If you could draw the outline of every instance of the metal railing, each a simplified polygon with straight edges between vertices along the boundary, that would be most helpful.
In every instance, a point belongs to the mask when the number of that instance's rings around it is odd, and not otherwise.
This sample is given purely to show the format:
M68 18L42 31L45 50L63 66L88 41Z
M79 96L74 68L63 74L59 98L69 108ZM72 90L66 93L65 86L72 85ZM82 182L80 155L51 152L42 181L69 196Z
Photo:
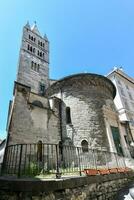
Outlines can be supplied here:
M89 148L83 149L82 147L68 146L63 146L56 144L45 144L39 143L37 144L19 144L13 145L6 147L4 159L2 166L2 175L15 175L19 177L22 176L30 176L45 175L49 177L50 175L55 174L58 178L61 174L64 175L69 173L72 174L81 173L84 169L88 168L93 169L106 169L122 167L126 167L124 157L118 155L117 153L94 149L87 149Z

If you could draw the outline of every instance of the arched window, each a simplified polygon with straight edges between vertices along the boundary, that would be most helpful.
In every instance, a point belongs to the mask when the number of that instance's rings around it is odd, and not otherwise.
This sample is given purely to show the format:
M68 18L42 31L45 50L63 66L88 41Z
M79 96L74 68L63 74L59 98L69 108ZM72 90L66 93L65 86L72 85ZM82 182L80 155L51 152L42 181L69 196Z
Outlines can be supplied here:
M28 43L27 49L30 50L30 47Z
M38 57L39 55L39 49L38 51Z
M82 148L83 153L84 152L88 152L88 142L86 140L82 140L81 144Z
M30 50L32 53L32 47L31 45Z
M66 124L70 124L71 122L71 116L70 107L66 107Z
M37 157L38 161L40 161L41 163L42 159L42 141L40 139L37 144Z

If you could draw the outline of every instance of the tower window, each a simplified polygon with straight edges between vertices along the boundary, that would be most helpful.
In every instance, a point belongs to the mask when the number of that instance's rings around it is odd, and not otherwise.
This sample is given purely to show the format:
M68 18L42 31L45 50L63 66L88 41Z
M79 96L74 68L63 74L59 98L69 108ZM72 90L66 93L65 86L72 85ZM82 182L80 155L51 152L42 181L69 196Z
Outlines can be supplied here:
M33 49L32 50L32 45L30 48L31 53Z
M88 152L88 142L86 140L82 140L81 144L82 148L83 153L84 152Z
M36 40L36 38L34 38L34 43Z
M29 34L29 39L31 39L31 36Z
M35 53L35 48L33 48L33 53Z
M38 39L38 45L40 45L40 41Z
M40 57L42 57L42 52L40 52Z
M40 83L40 89L39 87L40 92L39 90L40 94L44 95L45 91L45 85L42 83Z
M44 48L44 43L42 45Z
M28 43L27 49L30 50L30 45Z
M31 69L37 72L39 72L40 65L36 63L35 64L32 60L31 62Z
M66 124L71 124L71 118L70 107L66 107Z

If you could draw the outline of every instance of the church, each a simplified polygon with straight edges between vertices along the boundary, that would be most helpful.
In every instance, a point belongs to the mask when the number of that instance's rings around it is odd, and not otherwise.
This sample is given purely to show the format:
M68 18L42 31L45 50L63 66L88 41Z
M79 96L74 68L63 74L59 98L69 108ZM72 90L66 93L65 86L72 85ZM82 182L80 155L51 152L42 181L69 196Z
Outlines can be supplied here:
M117 130L120 139L120 126L118 117L113 100L114 100L116 93L116 89L111 80L102 75L87 73L83 73L71 75L58 80L52 80L49 76L49 42L47 36L42 37L36 24L31 27L28 22L23 28L22 41L20 50L17 77L14 85L13 96L13 100L10 102L7 126L8 135L7 140L7 145L20 144L39 143L37 142L56 144L71 145L83 147L84 151L88 148L94 148L117 152L120 154L125 154L122 147L124 146L125 140L119 140L117 149L112 134L112 130Z

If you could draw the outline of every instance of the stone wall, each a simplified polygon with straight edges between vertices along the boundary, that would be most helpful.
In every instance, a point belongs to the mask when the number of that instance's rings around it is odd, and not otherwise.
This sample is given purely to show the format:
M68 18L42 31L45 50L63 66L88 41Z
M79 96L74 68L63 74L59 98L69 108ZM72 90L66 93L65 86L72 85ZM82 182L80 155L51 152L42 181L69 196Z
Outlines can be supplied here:
M11 114L10 112L11 117L9 123L8 145L14 144L31 143L36 143L40 140L44 143L58 143L59 140L60 142L60 129L59 112L58 107L59 109L59 105L55 104L55 110L50 109L48 99L43 96L40 96L36 94L30 92L30 88L25 86L18 83L16 83L15 88L14 101L12 105Z
M44 181L46 180L32 179L26 179L28 180L20 179L14 180L2 178L0 178L0 199L3 200L9 200L7 199L14 200L116 200L116 193L133 179L134 175L133 173L127 173L125 174L117 174L92 176L88 177L67 178L56 180L50 180Z
M48 92L50 96L55 96L61 99L62 103L62 110L61 108L62 115L62 130L63 142L70 139L75 146L81 146L82 140L86 140L90 147L95 147L95 148L99 147L104 148L102 147L109 148L109 144L106 131L106 126L104 118L104 114L103 107L105 106L112 107L114 110L114 105L113 100L115 93L115 89L112 83L106 78L102 76L91 74L73 75L75 76L66 77L60 81L58 81L49 88ZM66 125L66 107L70 107L71 113L71 123Z

